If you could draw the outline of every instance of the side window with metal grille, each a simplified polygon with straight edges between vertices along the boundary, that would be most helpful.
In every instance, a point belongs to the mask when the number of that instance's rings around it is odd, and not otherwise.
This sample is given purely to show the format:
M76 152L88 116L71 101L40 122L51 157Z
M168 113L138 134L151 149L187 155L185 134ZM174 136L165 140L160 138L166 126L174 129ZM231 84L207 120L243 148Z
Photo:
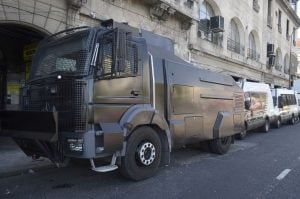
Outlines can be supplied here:
M126 47L126 51L125 66L123 71L118 71L121 73L118 75L137 75L138 73L138 50L136 45L132 43L128 43Z
M138 47L135 43L128 39L126 41L126 47L123 49L118 49L118 53L115 49L116 47L112 38L113 37L103 38L100 44L99 53L98 57L97 66L97 73L96 75L100 78L118 78L130 76L135 76L139 74L138 65Z

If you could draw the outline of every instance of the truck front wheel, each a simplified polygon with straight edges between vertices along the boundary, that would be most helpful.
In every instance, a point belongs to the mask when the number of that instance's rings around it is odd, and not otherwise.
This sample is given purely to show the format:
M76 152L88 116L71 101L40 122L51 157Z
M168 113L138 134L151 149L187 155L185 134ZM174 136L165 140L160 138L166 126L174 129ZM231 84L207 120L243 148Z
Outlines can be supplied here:
M127 143L126 155L121 159L121 173L127 178L136 181L142 180L150 177L154 175L157 171L161 161L161 140L157 134L152 128L148 127L140 127L133 132L130 136Z
M215 139L210 141L209 144L210 148L213 153L221 154L225 154L229 149L232 142L232 136L227 136L227 137Z

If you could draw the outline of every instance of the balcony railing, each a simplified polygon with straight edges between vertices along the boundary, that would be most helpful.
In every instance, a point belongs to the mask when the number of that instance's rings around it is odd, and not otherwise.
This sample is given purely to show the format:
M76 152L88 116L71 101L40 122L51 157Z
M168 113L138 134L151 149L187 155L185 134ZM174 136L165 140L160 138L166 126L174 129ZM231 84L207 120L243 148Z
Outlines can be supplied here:
M236 53L242 55L244 55L245 48L244 47L240 42L237 42L231 39L232 38L227 38L227 48L228 50Z
M260 54L254 49L252 49L248 48L247 51L247 56L248 58L253 60L258 61L260 60Z

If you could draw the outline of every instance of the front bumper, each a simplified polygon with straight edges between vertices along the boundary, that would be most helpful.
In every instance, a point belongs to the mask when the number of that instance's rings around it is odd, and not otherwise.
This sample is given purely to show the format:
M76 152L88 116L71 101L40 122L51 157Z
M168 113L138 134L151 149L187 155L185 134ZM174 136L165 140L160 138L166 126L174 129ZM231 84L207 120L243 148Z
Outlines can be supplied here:
M53 142L57 141L58 137L58 112L49 112L27 111L0 111L0 136L6 136L16 138L23 138L35 140L39 140L44 141Z
M124 138L122 129L118 123L109 123L95 124L91 131L83 132L67 132L59 130L59 118L65 118L68 116L63 112L50 112L28 111L0 111L0 136L6 136L14 138L18 143L19 145L27 155L33 155L37 154L48 157L53 155L51 151L45 152L45 150L40 148L40 143L51 144L59 143L62 148L62 152L64 156L78 158L92 158L108 156L118 151L122 150Z
M92 130L84 133L76 132L60 132L60 136L64 151L64 155L68 157L79 158L85 158L87 159L107 156L111 155L117 151L122 150L124 138L122 129L117 123L113 123L107 124L94 125L96 130Z

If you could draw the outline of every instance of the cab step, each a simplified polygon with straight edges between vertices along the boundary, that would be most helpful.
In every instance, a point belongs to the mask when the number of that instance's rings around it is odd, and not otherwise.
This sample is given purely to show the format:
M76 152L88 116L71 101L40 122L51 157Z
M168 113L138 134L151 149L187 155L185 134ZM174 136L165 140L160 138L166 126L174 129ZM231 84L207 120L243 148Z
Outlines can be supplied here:
M118 169L118 166L116 164L116 157L115 153L112 157L112 159L110 165L100 166L101 167L96 167L93 159L91 157L90 161L92 168L93 171L100 172L108 172Z

